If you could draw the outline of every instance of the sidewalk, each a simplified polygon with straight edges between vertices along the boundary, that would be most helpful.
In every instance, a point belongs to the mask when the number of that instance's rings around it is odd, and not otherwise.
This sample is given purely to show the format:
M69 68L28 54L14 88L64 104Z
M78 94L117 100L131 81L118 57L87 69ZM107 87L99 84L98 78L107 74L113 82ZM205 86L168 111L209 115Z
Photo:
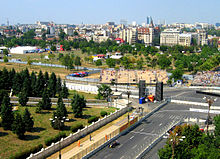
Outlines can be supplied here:
M119 134L119 129L122 124L128 121L126 117L121 117L117 120L116 119L116 123L112 123L114 124L110 126L108 124L99 130L94 131L96 132L91 133L91 138L92 140L90 142L90 135L88 135L85 137L80 139L80 147L78 147L78 141L75 142L65 148L61 150L61 157L67 159L68 159L74 156L80 152L86 150L92 150L99 145L96 144L104 143L105 141L105 137L107 134L108 139L113 137ZM58 159L59 157L59 152L56 152L56 153L48 157L47 159ZM111 124L110 122L109 124ZM126 118L126 121L125 119ZM106 127L108 128L105 128Z

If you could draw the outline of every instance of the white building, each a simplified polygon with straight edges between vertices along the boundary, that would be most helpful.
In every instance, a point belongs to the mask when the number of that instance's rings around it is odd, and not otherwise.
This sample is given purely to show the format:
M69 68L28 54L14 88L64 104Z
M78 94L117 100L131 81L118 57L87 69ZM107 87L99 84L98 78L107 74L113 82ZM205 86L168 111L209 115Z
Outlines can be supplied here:
M10 53L15 54L20 54L31 53L35 53L37 48L38 47L28 46L17 46L19 47L12 48L10 49Z
M179 34L178 45L186 46L190 46L191 44L192 35L190 34Z
M180 30L176 29L165 29L162 33L161 31L160 38L160 45L166 45L171 46L176 45L178 44L178 40L180 32Z

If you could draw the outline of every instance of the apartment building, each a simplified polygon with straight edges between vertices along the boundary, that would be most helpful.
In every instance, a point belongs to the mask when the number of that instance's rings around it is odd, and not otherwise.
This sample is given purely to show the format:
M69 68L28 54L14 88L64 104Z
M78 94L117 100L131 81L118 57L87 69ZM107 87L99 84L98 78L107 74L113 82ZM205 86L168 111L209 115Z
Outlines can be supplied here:
M125 41L130 44L133 44L137 42L138 37L138 33L137 28L128 28L121 30L119 34L119 38L123 39Z
M178 43L179 36L180 32L180 30L176 29L165 29L162 33L161 31L160 38L160 45L165 45L170 46L177 45Z

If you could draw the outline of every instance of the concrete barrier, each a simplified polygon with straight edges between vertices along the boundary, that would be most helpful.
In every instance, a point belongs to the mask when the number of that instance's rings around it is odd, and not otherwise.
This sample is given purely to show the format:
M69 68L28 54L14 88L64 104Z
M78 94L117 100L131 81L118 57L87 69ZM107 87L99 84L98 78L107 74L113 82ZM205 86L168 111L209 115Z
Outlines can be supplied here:
M82 158L83 159L87 159L89 158L98 152L112 142L117 139L121 136L125 134L129 131L133 129L139 125L142 121L149 117L157 111L163 107L169 102L167 101L165 101L165 102L161 104L156 108L152 110L152 111L142 118L137 122L132 125L128 128L117 135L108 141L101 145L97 148L91 152L87 154L87 155Z
M73 134L70 134L69 136L65 138L61 141L56 143L54 143L50 146L46 148L41 151L34 154L32 154L26 159L38 159L45 158L51 155L56 152L57 152L61 149L71 144L79 139L103 126L112 121L116 119L127 112L129 109L129 107L125 107L125 108L118 110L113 113L112 113L104 118L103 118L96 122L86 127L81 130L77 130L79 131Z

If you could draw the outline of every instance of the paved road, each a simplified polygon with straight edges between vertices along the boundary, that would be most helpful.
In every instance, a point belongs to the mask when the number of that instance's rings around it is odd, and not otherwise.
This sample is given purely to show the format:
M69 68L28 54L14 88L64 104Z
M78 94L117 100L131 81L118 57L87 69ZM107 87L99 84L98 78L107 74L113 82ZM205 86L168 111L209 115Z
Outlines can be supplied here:
M201 113L189 111L190 108L208 109L201 106L195 106L180 104L169 103L169 104L145 120L138 126L134 129L126 134L122 136L118 139L120 145L113 149L106 147L91 158L98 159L113 159L111 158L118 159L133 159L139 154L155 139L163 132L168 129L169 125L177 121L182 120L182 122L184 118L194 118L207 119L207 113ZM195 90L186 90L176 89L171 91L169 90L165 90L167 97L173 96L180 97L189 97L193 99L200 99L205 95L195 94ZM155 149L151 156L153 158L158 155L153 155L159 148ZM164 144L159 143L160 146Z

